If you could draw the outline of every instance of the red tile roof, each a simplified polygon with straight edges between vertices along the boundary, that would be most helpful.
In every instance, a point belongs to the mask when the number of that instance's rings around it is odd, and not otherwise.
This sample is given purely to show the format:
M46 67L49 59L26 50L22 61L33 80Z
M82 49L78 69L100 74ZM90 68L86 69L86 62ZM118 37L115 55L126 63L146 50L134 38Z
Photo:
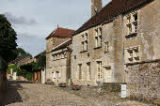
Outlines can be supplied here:
M48 39L52 37L56 37L65 38L71 38L74 31L74 30L63 28L59 28L61 27L58 28L51 33L46 39Z
M113 0L109 3L96 15L92 17L84 24L76 31L75 30L74 35L79 33L90 28L98 25L104 22L109 22L113 20L113 18L119 15L127 12L134 9L138 8L140 6L144 5L149 2L154 1L152 0Z

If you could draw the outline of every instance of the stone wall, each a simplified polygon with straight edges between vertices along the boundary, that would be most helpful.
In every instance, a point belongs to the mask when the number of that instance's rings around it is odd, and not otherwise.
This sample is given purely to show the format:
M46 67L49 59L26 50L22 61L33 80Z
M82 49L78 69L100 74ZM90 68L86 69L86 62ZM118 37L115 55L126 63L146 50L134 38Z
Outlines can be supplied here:
M46 40L46 42L47 43L46 46L47 46L46 49L46 80L51 79L52 79L53 75L52 77L52 59L51 50L58 45L67 40L71 38L62 38L56 37L52 37Z
M134 98L142 100L152 101L152 100L160 98L160 60L155 60L157 61L152 61L142 62L140 63L127 65L127 70L128 74L127 81L127 91L129 97Z
M125 50L128 49L134 48L135 47L139 47L139 51L140 61L152 60L159 59L160 55L159 42L160 44L160 29L159 31L160 23L160 0L153 0L153 1L136 10L134 10L124 15L124 46ZM126 38L126 35L128 35L127 22L128 24L127 17L127 16L136 12L138 16L137 23L137 35L135 36L129 37L131 38ZM129 56L126 56L126 58L125 62L128 63L127 58ZM136 61L132 61L133 64Z
M97 86L97 80L99 83L98 74L98 70L97 63L100 62L102 63L101 69L102 71L102 77L100 80L101 83L109 83L122 82L122 73L123 75L122 68L122 39L121 16L119 16L115 18L114 21L106 24L102 24L95 27L89 29L74 36L73 35L72 41L72 45L73 49L71 59L71 71L73 83L83 85L90 85ZM102 29L102 47L98 48L95 48L95 29L99 28L100 26ZM88 33L88 50L84 52L82 52L82 45L81 45L83 38L82 40L82 36L84 33ZM79 64L83 65L82 66L81 68L82 74L83 79L79 79ZM89 74L88 73L88 68L87 64L89 63L90 64L90 68L91 72L90 74L91 78L88 80L87 78ZM108 43L108 45L105 44ZM109 48L108 49L108 50L105 49Z

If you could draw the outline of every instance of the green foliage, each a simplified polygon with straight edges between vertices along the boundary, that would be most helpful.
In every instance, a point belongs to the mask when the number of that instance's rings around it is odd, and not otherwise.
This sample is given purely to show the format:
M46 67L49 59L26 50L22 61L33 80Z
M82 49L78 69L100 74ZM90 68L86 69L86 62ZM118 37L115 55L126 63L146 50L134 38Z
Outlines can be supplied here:
M46 56L45 55L41 55L40 57L39 55L39 60L37 64L38 64L40 68L44 68L46 64Z
M18 54L19 57L28 56L32 57L32 55L24 50L25 49L19 48L17 48Z
M0 55L7 63L13 60L17 57L17 48L16 50L17 45L16 41L17 37L16 37L17 35L13 28L12 28L10 23L8 21L4 15L0 15Z
M10 74L10 70L13 69L13 72L15 72L19 69L18 68L15 64L11 64L9 65L7 70L8 74Z
M27 80L32 80L33 76L33 73L29 72L27 72L26 76Z
M33 64L33 70L36 71L42 69L46 66L46 56L45 55L41 55L37 57L38 62Z
M27 73L27 71L19 68L17 71L17 76L21 76L25 77Z

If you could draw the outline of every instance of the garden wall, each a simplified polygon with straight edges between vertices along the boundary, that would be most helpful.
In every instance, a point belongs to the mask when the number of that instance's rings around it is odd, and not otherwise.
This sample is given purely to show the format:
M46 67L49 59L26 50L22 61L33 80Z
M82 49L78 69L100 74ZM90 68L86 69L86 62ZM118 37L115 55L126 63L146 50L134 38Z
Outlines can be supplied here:
M156 60L152 61L147 61L139 63L132 64L128 64L126 70L128 74L127 83L127 92L130 97L136 99L151 101L154 101L156 99L160 99L160 60Z

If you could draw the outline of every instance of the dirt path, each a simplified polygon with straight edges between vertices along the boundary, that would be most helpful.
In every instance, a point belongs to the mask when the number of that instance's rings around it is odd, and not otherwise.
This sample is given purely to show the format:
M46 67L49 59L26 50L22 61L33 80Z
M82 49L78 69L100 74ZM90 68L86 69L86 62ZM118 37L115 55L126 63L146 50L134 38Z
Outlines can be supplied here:
M25 82L10 82L9 91L4 102L5 102L6 106L149 106L151 105L142 104L142 103L126 101L124 102L115 103L102 97L85 97L79 96L71 92L68 92L64 90L57 88L51 85L34 84ZM109 101L111 102L108 102Z

